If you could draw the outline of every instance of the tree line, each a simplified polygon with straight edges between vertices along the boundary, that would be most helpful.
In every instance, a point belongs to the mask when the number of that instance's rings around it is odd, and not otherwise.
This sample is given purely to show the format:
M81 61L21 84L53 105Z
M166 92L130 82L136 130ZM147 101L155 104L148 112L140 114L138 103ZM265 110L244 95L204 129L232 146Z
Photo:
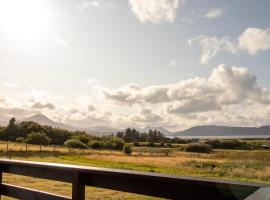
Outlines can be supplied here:
M150 130L144 133L141 133L135 129L128 128L124 131L119 132L108 136L99 136L88 134L83 131L70 131L65 129L57 128L45 125L40 124L32 121L27 121L17 122L15 118L11 118L7 126L0 127L0 140L16 142L23 143L45 145L66 145L67 147L80 148L86 148L90 147L96 149L110 149L123 150L125 143L134 143L135 145L140 142L147 142L148 144L159 143L164 142L169 140L160 131L154 130Z

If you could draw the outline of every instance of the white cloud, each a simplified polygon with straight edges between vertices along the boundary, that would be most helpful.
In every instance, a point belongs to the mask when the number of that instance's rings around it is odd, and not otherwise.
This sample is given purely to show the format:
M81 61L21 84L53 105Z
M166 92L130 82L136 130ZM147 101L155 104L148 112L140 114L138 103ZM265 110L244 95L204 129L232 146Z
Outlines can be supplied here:
M172 68L176 67L177 64L175 59L173 59L170 63L168 67L168 68Z
M112 8L113 6L112 2L110 1L94 0L92 1L84 1L80 4L77 7L77 8L79 11L83 11L91 7L96 8L101 8L105 7Z
M257 77L245 68L237 67L229 67L224 65L220 65L212 71L211 75L207 78L194 77L186 80L181 81L178 83L166 85L160 85L145 87L144 88L137 86L137 89L133 89L129 86L125 86L115 90L108 89L104 92L107 99L112 101L117 105L143 105L166 104L168 110L174 113L178 112L185 113L208 111L220 109L224 106L236 104L240 104L247 101L262 104L269 102L269 92L257 85Z
M270 48L270 29L249 28L248 28L240 35L239 40L239 44L240 48L252 55L253 55L261 51L269 50Z
M34 103L31 107L31 108L40 110L45 109L47 109L52 110L56 108L52 103L48 103L42 104L41 102L38 102Z
M99 80L95 78L90 78L87 80L87 84L91 86L95 85L99 83Z
M234 54L237 52L237 47L233 41L231 41L231 39L227 37L220 38L216 37L200 36L197 37L192 39L188 41L188 44L191 45L195 42L198 43L202 50L202 52L200 60L200 64L206 64L210 61L209 60L216 56L219 52L223 51L230 52Z
M201 124L247 125L256 125L265 124L270 118L270 90L262 87L258 84L256 75L251 72L246 68L240 67L234 67L223 65L219 65L211 73L208 77L192 77L172 84L154 85L143 87L133 83L115 89L105 88L105 87L95 89L103 95L96 102L94 99L95 94L91 93L87 96L75 97L67 97L60 99L49 92L27 87L27 89L23 89L19 87L11 87L7 90L0 86L0 120L7 119L14 116L21 119L37 113L41 112L49 117L73 126L85 127L94 126L112 126L117 128L153 126L162 126L175 130Z
M205 17L211 19L218 18L222 16L223 16L223 9L219 8L211 8L213 9L209 9L205 16Z
M202 51L200 58L200 64L208 64L209 60L215 57L218 53L223 52L228 52L234 54L247 53L251 55L254 55L261 51L270 50L270 29L247 28L239 37L235 39L231 39L230 37L220 37L212 36L214 37L204 36L198 36L192 39L187 40L190 46L197 42Z
M158 23L167 22L173 22L175 19L179 5L184 2L180 0L129 0L129 1L132 11L140 21L144 23L146 22L150 22L158 24Z

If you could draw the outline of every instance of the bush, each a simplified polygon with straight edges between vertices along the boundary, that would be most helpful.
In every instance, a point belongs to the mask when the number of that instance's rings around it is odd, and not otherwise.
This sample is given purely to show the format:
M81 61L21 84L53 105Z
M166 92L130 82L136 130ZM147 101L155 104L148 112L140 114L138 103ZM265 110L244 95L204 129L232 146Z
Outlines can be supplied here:
M131 155L132 153L132 146L129 144L125 144L123 148L123 153L127 155Z
M140 143L137 141L133 143L133 146L138 147L140 147Z
M87 149L87 145L86 145L83 143L75 139L69 139L71 140L67 140L65 143L65 147L66 146L69 148L76 148L83 149Z
M234 149L243 150L248 149L250 148L246 142L242 142L238 140L210 140L206 141L206 143L207 144L212 146L212 148L217 149Z
M77 138L74 138L85 144L87 144L89 141L90 140L88 136L84 135L81 135L77 136Z
M22 137L18 137L17 139L16 137L16 142L21 143L25 143L26 141L26 139Z
M51 140L48 136L47 137L45 133L31 133L27 135L26 142L30 144L34 144L45 145L49 144L51 141Z
M109 138L104 141L103 140L102 147L103 147L107 149L109 149L122 150L124 145L124 141L118 137L113 137Z
M152 142L148 142L147 145L147 147L154 147L156 145Z
M212 151L212 147L210 145L204 144L188 144L188 145L184 147L184 151L188 152L203 153L210 153Z
M102 143L100 141L94 140L95 141L90 141L88 144L88 146L92 148L93 149L101 149L102 147Z

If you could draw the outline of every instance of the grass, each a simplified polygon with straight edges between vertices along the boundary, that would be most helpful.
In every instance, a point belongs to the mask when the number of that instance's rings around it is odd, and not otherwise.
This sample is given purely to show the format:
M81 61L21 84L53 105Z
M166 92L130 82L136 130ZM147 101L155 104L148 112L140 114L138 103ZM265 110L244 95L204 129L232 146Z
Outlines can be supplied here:
M180 151L176 148L164 149L166 148L153 148L139 147L134 149L134 153L130 156L123 155L123 153L118 151L106 151L88 150L83 152L80 150L70 151L64 148L60 147L53 151L51 147L44 148L40 153L38 146L31 146L29 151L25 152L19 144L12 143L9 147L13 149L8 153L5 152L5 144L0 144L0 158L6 158L36 161L61 163L81 165L132 170L163 173L178 175L187 175L232 180L270 184L270 151L264 150L216 150L210 154L190 153ZM3 178L4 182L23 186L64 195L69 196L71 191L71 186L68 184L52 181L12 175L4 174ZM87 187L86 194L88 199L155 199L155 198L102 189ZM1 147L3 147L2 152Z

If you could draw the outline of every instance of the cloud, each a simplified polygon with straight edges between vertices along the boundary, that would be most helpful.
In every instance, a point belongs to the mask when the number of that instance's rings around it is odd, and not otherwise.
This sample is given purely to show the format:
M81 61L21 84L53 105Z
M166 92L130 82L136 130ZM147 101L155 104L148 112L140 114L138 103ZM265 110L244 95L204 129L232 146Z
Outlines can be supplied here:
M111 125L111 121L107 116L103 115L90 114L86 116L87 117L76 119L72 118L72 116L71 116L63 122L67 124L72 124L74 126L84 128L88 128L92 126L107 126L107 127Z
M183 0L146 0L129 0L130 5L132 11L136 16L142 23L149 22L156 23L156 24L164 22L173 22L175 19L179 5L183 3Z
M270 49L270 29L248 28L240 35L239 40L239 47L243 50L247 52L252 55L254 55L260 51L265 51Z
M91 86L95 85L99 83L99 80L95 78L90 78L87 80L87 84Z
M186 100L181 101L180 103L169 105L167 109L168 113L177 114L186 114L200 112L211 111L216 110L220 110L221 108L220 104L219 106L215 97L208 97L206 98L202 98Z
M84 1L80 4L77 7L78 10L81 11L85 10L91 7L98 8L107 7L111 7L114 5L110 2L108 2L99 0L99 1L94 0L92 1Z
M152 110L148 109L142 109L139 114L140 115L135 115L131 117L131 121L140 122L138 123L143 123L144 125L149 123L153 124L151 123L159 123L164 120L163 119L160 115L153 113Z
M168 68L172 68L176 67L177 64L175 59L173 59L170 63L168 67Z
M257 84L257 77L245 68L237 67L231 67L224 65L220 65L212 71L211 75L207 78L194 77L186 80L181 81L178 83L166 85L160 85L145 87L144 88L137 86L135 90L128 86L124 86L115 90L108 89L104 91L106 99L110 100L117 105L128 105L130 106L135 104L140 105L148 104L150 105L162 103L166 105L170 113L183 113L202 112L220 109L224 106L234 104L239 104L248 101L264 104L268 101L269 95L269 91L267 92Z
M88 107L88 111L93 112L91 111L96 111L97 110L96 106L92 105L89 105Z
M216 56L221 52L228 52L234 54L238 54L242 53L243 54L247 53L251 55L254 55L261 51L265 51L270 49L270 29L248 28L237 38L233 39L230 37L217 37L215 36L211 37L202 35L188 40L188 45L198 44L201 50L202 50L200 58L200 64L208 64L209 60Z
M222 16L223 16L223 9L219 8L211 8L213 9L209 9L205 16L205 17L211 19L218 18Z
M233 43L229 37L218 38L218 37L199 36L197 37L192 39L188 41L189 45L191 45L195 42L199 44L199 45L202 50L202 52L200 60L200 64L206 64L210 61L209 60L216 56L219 52L223 51L228 52L232 52L230 53L236 54L237 50L237 47L234 42Z
M259 125L267 123L270 117L270 90L258 85L257 76L246 68L235 66L220 65L213 69L209 76L203 77L193 76L189 78L175 83L146 86L142 86L132 83L114 89L104 87L96 88L101 95L96 99L94 98L95 94L90 93L82 98L67 97L59 99L54 96L49 92L46 92L32 88L25 89L16 92L17 88L10 88L10 92L4 88L0 87L0 96L5 93L4 99L4 103L0 103L0 119L7 119L14 116L20 120L26 118L27 116L41 112L49 117L73 126L81 127L98 126L111 126L119 128L153 126L162 126L172 129L177 130L200 124L249 125Z
M31 108L36 109L47 109L52 110L56 108L52 103L49 103L43 104L39 102L37 102L33 104Z

